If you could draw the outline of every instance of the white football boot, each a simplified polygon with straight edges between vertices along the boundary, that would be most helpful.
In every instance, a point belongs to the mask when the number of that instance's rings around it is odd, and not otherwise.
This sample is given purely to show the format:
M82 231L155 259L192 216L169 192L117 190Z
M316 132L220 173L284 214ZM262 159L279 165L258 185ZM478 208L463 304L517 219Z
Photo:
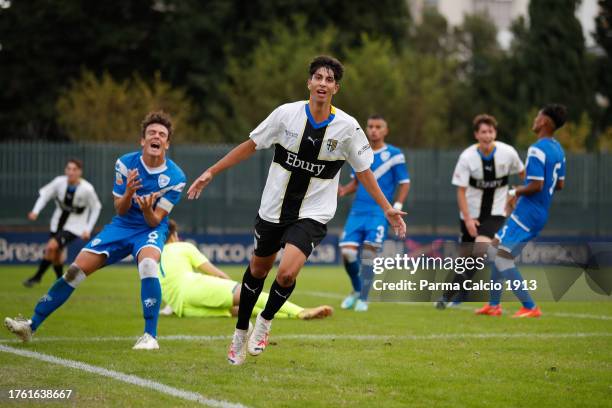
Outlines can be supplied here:
M268 344L269 340L269 335L271 327L272 321L263 318L260 312L256 319L255 326L253 332L248 341L248 351L252 356L256 356L262 353L265 349Z
M355 304L359 297L359 292L353 292L347 296L343 301L341 304L341 309L345 309L345 310L354 308Z
M27 342L31 341L33 332L31 326L32 321L28 319L22 317L18 317L14 318L6 317L4 321L4 325L10 332L14 334L22 340L22 342Z
M357 312L367 312L368 310L368 303L365 301L360 300L362 299L358 299L355 305L354 310Z
M137 341L135 345L133 346L132 350L155 350L159 349L159 345L156 339L148 333L144 333Z
M249 326L248 330L244 330L236 329L232 338L232 341L228 349L227 358L228 362L232 365L239 365L243 364L246 358L247 352L247 343L250 337L253 330L253 326L249 321Z

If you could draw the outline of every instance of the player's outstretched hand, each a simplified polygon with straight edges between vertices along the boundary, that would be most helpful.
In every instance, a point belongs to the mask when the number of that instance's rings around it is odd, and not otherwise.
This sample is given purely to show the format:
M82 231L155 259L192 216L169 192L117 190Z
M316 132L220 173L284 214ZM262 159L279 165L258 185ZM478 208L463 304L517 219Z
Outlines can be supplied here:
M34 213L36 212L31 212L29 213L28 214L28 219L32 221L35 221L37 218L38 214Z
M188 199L192 200L194 199L198 199L200 195L203 190L213 179L213 175L210 171L206 170L193 182L189 188L187 193Z
M406 234L406 225L402 217L408 213L392 208L385 212L385 216L391 225L395 233L400 239L404 239Z
M132 194L142 187L141 180L138 176L139 176L138 171L137 169L133 169L128 172L128 174L126 187L126 191L131 194Z

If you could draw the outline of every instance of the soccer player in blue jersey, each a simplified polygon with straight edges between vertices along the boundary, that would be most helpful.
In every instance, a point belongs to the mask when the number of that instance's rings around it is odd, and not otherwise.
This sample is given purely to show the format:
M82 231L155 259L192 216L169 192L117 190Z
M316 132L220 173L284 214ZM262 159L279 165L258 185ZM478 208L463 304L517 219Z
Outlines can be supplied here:
M492 280L498 282L510 280L515 294L523 305L512 317L541 317L541 310L536 305L525 287L525 283L514 262L514 258L519 254L525 244L539 235L547 221L549 208L555 191L563 189L566 170L564 149L553 136L554 132L565 124L567 111L563 105L550 104L543 107L536 116L532 129L538 137L538 141L529 147L526 166L526 178L524 184L509 191L510 201L516 201L516 207L504 225L499 231L487 253L495 261L492 270ZM502 291L492 291L489 303L483 307L476 310L476 314L498 316L502 314L500 302Z
M357 311L368 311L367 299L373 278L373 260L381 249L387 234L388 223L382 210L361 184L359 184L353 173L351 182L344 186L339 187L339 195L344 196L356 191L356 196L353 202L340 244L345 269L350 278L353 290L344 300L340 306L344 309L353 309ZM388 133L388 124L381 115L373 115L368 118L367 125L367 135L374 154L374 160L371 168L385 197L391 202L396 191L394 208L401 210L409 191L410 181L403 153L396 147L385 143L385 139ZM358 253L361 246L361 254Z
M116 263L131 254L136 259L141 280L141 299L145 325L144 333L133 348L150 350L159 348L156 338L158 317L161 300L161 287L158 278L158 264L168 230L167 216L179 200L186 181L183 171L166 156L173 130L171 118L165 112L150 112L141 124L141 151L129 153L120 157L115 163L114 204L117 214L108 225L83 248L73 263L62 277L58 279L36 305L33 316L28 320L20 318L5 318L5 326L24 341L29 341L32 335L47 317L64 303L76 288L86 277L102 267Z

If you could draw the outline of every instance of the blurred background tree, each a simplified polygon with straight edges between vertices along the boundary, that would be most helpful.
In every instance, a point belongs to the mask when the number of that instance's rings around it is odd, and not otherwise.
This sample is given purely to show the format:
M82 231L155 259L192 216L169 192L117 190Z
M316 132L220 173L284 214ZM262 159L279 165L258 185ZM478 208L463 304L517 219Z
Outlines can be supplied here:
M163 110L171 114L175 126L174 141L198 140L198 133L192 124L193 106L182 89L171 87L169 83L162 81L159 73L155 73L152 83L147 83L137 74L128 80L115 81L107 71L98 79L91 71L83 71L81 77L74 81L68 89L60 95L57 103L58 123L71 136L72 140L91 141L114 141L137 140L140 134L140 123L147 112L154 110Z
M611 0L601 0L595 35L600 52L596 55L586 50L582 29L574 14L579 0L543 0L530 2L527 18L520 17L512 25L513 40L509 49L502 49L497 40L498 33L490 15L481 13L465 16L462 24L453 28L435 8L425 7L416 24L411 17L405 0L380 0L374 4L365 0L332 0L321 3L307 0L206 0L111 0L104 2L16 0L0 10L0 139L98 140L100 123L86 125L84 103L95 104L99 117L108 112L125 112L119 133L132 131L127 123L144 114L129 113L165 102L181 122L179 137L193 141L234 143L243 139L278 104L306 98L307 63L317 54L328 53L337 56L346 64L346 75L335 104L363 121L373 111L388 116L395 144L413 147L461 147L472 140L471 120L477 113L488 112L499 118L499 138L512 143L524 136L525 124L534 107L552 101L568 104L572 126L587 133L586 149L598 149L599 139L612 124L610 103L612 84ZM94 103L88 92L99 92L100 100ZM125 101L145 97L148 102Z

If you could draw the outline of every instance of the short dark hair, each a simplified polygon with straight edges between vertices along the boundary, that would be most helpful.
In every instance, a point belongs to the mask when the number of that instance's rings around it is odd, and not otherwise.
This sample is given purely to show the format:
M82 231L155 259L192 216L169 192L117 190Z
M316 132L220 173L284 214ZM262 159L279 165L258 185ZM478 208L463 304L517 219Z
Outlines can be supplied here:
M555 130L556 130L563 126L567 119L567 109L564 105L558 104L546 104L541 110L542 114L548 116L553 122L555 126Z
M473 123L473 128L474 132L477 132L482 124L485 124L493 127L497 130L498 123L494 116L486 114L479 114L474 118Z
M341 62L335 58L330 56L322 55L313 59L309 67L309 73L311 78L319 68L323 67L331 70L334 74L334 79L337 83L342 79L344 68Z
M375 114L371 114L367 119L368 121L371 120L382 120L386 122L386 119L381 115L377 113L373 113Z
M147 114L143 120L141 124L141 137L145 137L145 132L148 126L152 124L159 124L165 126L168 130L168 138L169 140L173 132L173 128L172 119L170 115L162 110L158 111L152 111Z
M83 166L83 164L82 160L75 158L71 158L67 160L66 165L66 166L71 163L72 163L81 170L82 170Z

